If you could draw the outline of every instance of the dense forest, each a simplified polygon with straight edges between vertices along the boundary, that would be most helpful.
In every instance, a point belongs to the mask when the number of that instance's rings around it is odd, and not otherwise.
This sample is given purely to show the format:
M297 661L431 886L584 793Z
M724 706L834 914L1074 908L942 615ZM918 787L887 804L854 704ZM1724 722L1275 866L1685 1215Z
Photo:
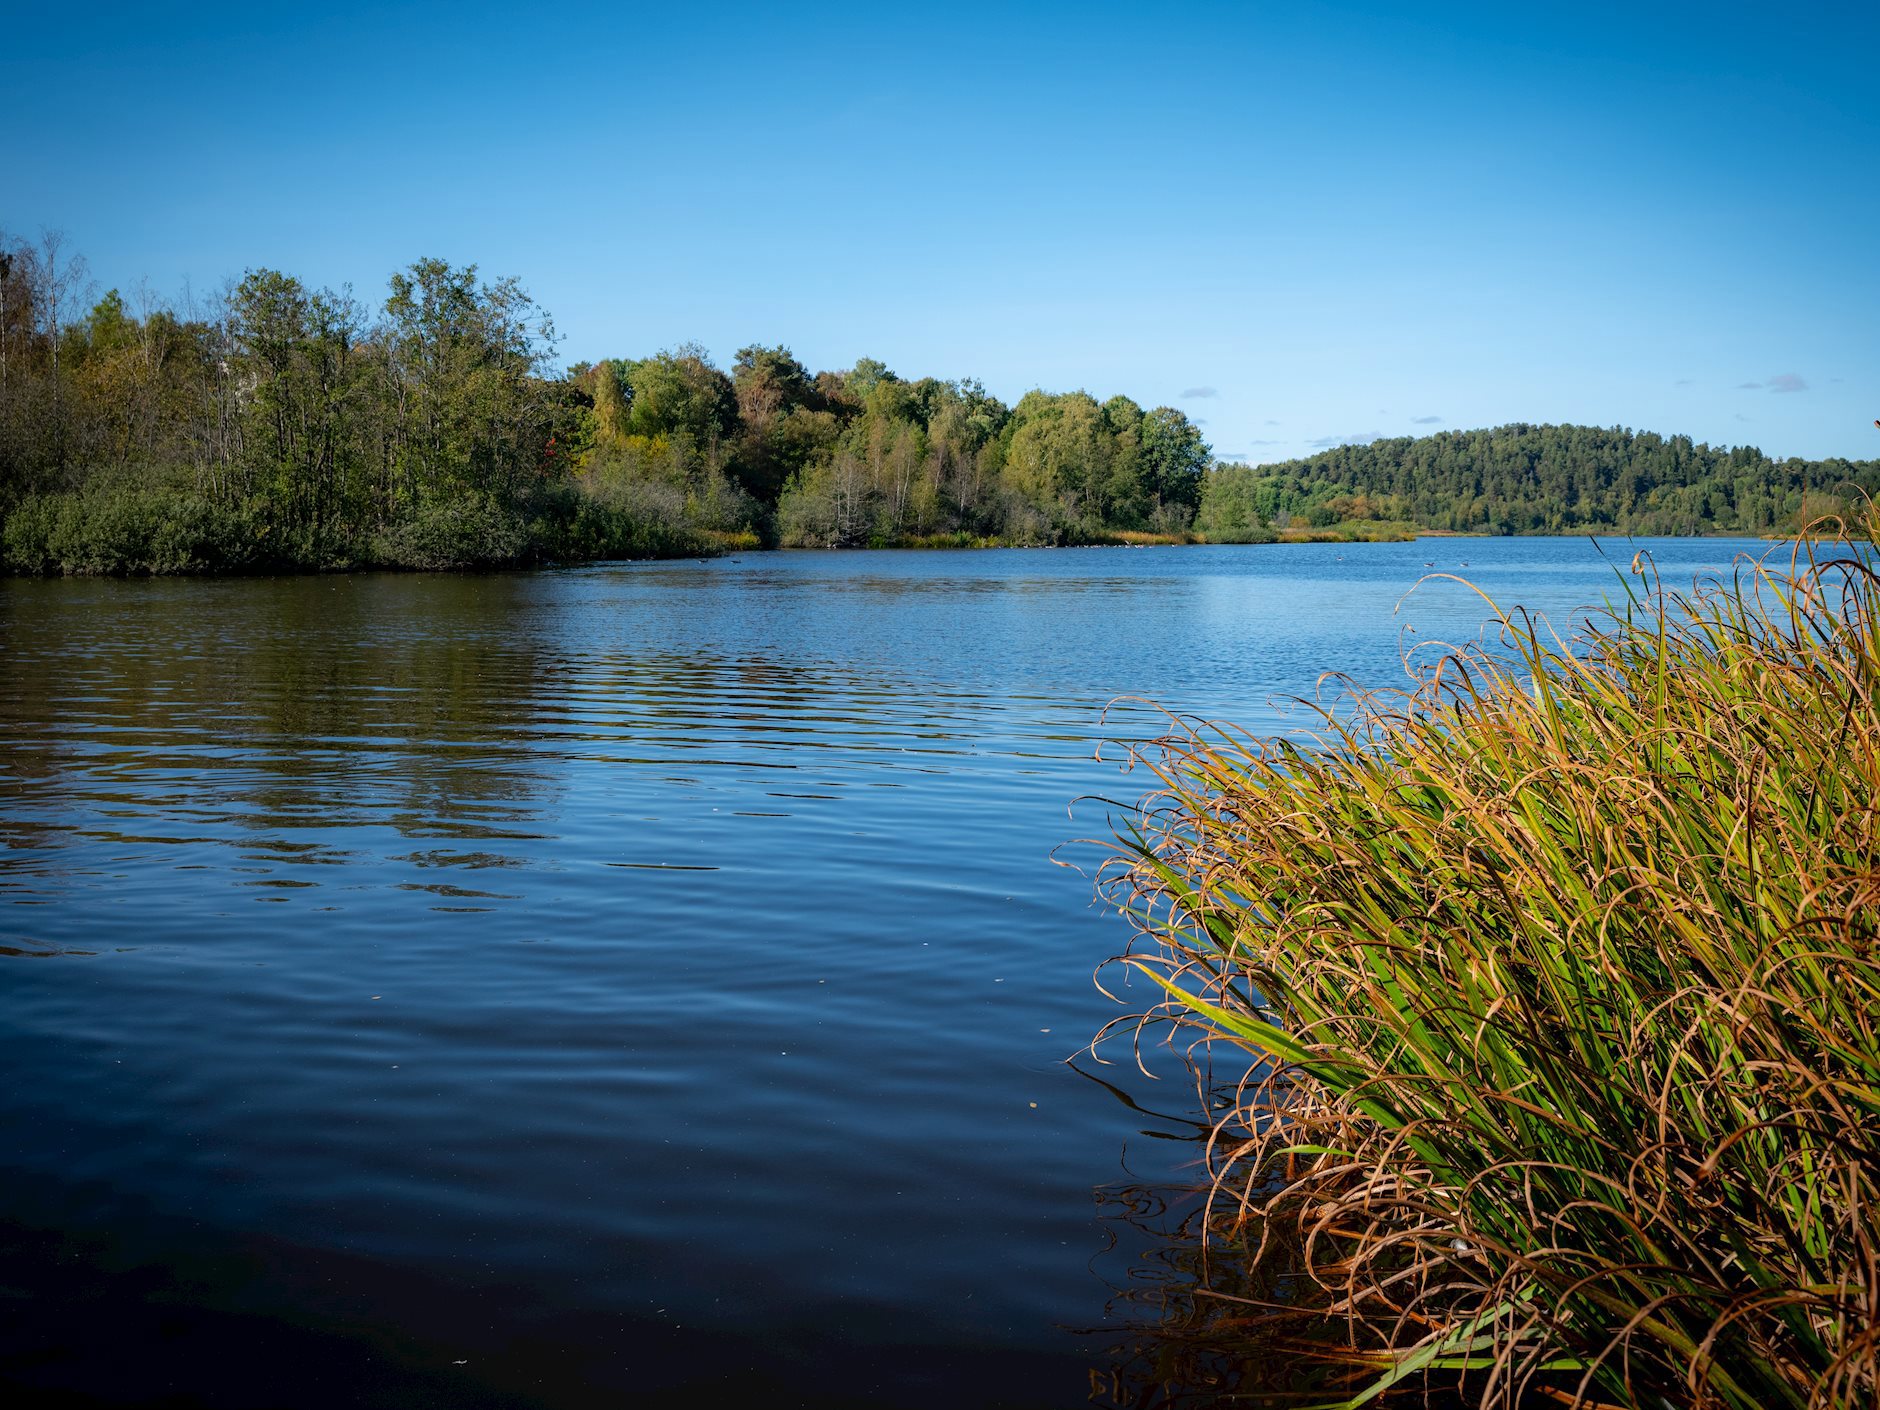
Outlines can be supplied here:
M427 258L393 275L378 307L270 269L251 270L210 297L176 301L95 291L56 235L29 242L0 236L0 549L12 572L189 572L381 566L443 568L703 552L729 545L853 546L900 543L1068 543L1140 533L1182 534L1192 521L1211 452L1184 413L1113 397L1031 392L1010 408L972 381L905 380L872 359L840 372L811 372L782 347L745 347L727 372L696 347L557 369L553 323L514 279L480 281L477 270Z
M1880 483L1875 463L1771 461L1749 446L1726 450L1627 430L1523 425L1350 446L1279 466L1216 465L1199 429L1178 409L1034 390L1009 407L974 380L906 379L867 357L844 371L810 371L784 347L746 346L724 370L699 346L559 368L553 322L514 279L481 280L476 269L425 258L392 275L377 306L272 269L251 270L206 298L98 292L56 234L28 242L0 233L0 562L22 573L212 572L362 567L454 568L700 553L736 546L1056 544L1150 538L1259 542L1306 537L1393 538L1430 530L1498 533L1780 531Z
M1817 516L1843 513L1860 494L1880 495L1880 462L1772 460L1753 447L1714 448L1681 436L1579 426L1515 424L1486 430L1452 432L1344 446L1307 459L1263 466L1217 465L1206 478L1196 528L1212 541L1259 541L1290 533L1374 537L1413 529L1496 534L1628 533L1642 535L1791 532Z

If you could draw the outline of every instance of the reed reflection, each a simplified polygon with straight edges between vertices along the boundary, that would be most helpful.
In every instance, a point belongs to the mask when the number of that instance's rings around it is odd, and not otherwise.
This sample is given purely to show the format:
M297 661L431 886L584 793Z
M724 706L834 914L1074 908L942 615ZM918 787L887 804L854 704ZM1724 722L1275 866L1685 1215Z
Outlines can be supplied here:
M1108 1290L1101 1322L1083 1334L1101 1347L1101 1363L1091 1371L1089 1403L1101 1410L1204 1410L1224 1403L1278 1409L1324 1405L1351 1395L1378 1374L1337 1320L1299 1308L1299 1282L1307 1266L1298 1229L1256 1228L1237 1202L1217 1191L1209 1169L1223 1158L1215 1120L1202 1113L1233 1110L1240 1098L1233 1085L1215 1082L1199 1067L1187 1110L1154 1110L1083 1064L1071 1064L1079 1075L1101 1086L1146 1124L1135 1135L1158 1145L1155 1174L1101 1185L1093 1192L1106 1246L1093 1265ZM1459 1410L1463 1402L1448 1389L1409 1378L1402 1389L1420 1406Z

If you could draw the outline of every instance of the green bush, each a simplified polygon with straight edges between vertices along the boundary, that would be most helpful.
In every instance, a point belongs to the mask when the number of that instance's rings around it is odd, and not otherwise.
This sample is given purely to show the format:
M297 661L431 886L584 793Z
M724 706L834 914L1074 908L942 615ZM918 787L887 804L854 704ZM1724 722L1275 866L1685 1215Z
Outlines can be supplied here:
M705 538L683 521L684 497L663 487L648 485L645 494L617 493L604 500L572 488L543 498L530 522L530 555L535 561L564 563L614 559L659 558L699 554L709 551Z
M509 566L524 560L532 543L529 521L483 492L467 492L451 499L428 502L403 519L382 528L371 540L371 561L378 566L431 571Z
M6 566L10 571L34 574L137 575L236 572L268 558L264 529L245 511L219 505L193 492L162 488L107 486L82 492L31 497L13 509L0 536Z
M18 504L0 527L0 566L11 572L38 575L174 575L276 570L301 571L374 567L419 570L488 569L537 563L693 555L712 551L715 541L690 523L684 494L648 485L601 500L568 485L539 493L528 505L514 508L478 491L428 505L373 532L342 524L307 525L281 521L265 500L239 507L220 504L187 487L141 483L100 484L81 492L31 496ZM743 531L745 504L731 490L709 507L730 535Z

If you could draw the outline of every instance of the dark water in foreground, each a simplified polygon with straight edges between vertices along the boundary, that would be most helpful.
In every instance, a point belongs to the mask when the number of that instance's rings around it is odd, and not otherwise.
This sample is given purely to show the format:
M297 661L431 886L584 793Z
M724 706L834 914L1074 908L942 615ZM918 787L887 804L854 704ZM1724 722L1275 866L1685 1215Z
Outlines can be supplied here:
M0 1295L0 1383L21 1404L577 1406L690 1399L714 1389L781 1404L1078 1405L1106 1358L1105 1309L1140 1249L1097 1212L1099 1187L1177 1178L1186 1150L1136 1134L1152 1123L1064 1064L1117 1010L1090 982L1125 934L1051 849L1108 830L1091 792L1131 799L1145 783L1091 757L1100 738L1153 734L1154 716L1117 695L1260 726L1329 667L1381 684L1401 680L1401 635L1469 637L1485 615L1474 594L1436 582L1391 612L1430 561L1557 618L1616 589L1612 568L1583 540L1426 541L1405 545L762 556L513 575L186 582L0 582ZM1652 545L1673 583L1767 545L1685 540ZM1146 1102L1183 1108L1182 1082L1149 1083L1123 1066L1097 1070Z

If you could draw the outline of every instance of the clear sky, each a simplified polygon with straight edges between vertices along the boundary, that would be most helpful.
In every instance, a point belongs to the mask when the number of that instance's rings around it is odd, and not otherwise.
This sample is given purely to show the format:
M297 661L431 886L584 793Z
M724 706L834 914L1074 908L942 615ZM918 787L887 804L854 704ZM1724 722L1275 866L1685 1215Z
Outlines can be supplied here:
M1008 400L1037 385L1183 406L1222 454L1270 461L1343 440L1526 420L1621 424L1799 455L1880 453L1880 5L1334 5L1330 4L898 6L741 5L12 6L0 33L0 224L18 236L62 228L103 288L200 289L263 265L379 298L390 270L428 254L518 277L558 319L563 361L639 355L695 339L725 365L744 343L787 343L814 369L877 356L904 375L976 376Z

